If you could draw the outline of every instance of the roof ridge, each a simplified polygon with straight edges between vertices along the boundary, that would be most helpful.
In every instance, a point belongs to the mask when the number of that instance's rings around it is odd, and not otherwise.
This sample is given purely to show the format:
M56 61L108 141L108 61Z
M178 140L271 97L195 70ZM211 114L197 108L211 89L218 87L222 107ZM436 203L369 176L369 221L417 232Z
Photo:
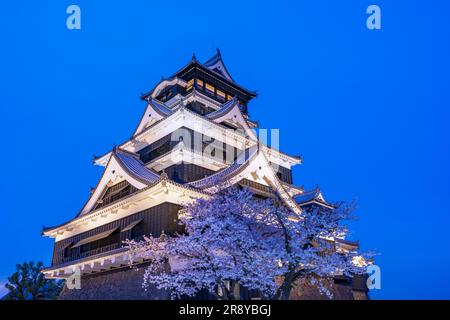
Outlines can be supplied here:
M216 53L210 58L203 63L204 66L213 65L219 61L219 60L223 60L222 59L221 53L219 48L216 48Z

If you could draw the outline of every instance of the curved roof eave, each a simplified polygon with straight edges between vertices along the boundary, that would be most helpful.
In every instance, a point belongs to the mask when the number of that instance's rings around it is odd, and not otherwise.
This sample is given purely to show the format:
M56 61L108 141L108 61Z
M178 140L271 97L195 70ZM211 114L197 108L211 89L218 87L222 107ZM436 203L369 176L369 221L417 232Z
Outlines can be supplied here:
M212 194L207 192L193 187L186 184L181 184L169 179L166 174L162 174L158 180L151 184L136 192L114 202L105 207L97 210L104 210L112 206L116 205L122 201L126 200L136 195L146 191L156 186L161 183L167 183L175 187L180 188L206 196L210 196ZM87 218L98 211L94 210L84 215L77 215L75 218L60 224L56 226L50 227L46 227L42 226L41 235L46 236L50 235L53 231L68 225L74 221L80 219Z
M104 178L112 159L115 159L119 166L128 174L133 178L145 185L149 185L153 183L159 179L159 175L151 171L132 153L128 151L118 148L114 148L109 159L107 164L96 186L88 199L76 216L77 217L84 215L90 211L82 213L96 192Z

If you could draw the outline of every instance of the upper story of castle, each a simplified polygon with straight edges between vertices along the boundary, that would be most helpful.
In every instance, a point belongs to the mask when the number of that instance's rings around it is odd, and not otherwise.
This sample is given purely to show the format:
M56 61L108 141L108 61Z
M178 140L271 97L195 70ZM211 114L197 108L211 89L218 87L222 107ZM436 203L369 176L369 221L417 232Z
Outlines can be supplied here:
M193 92L197 92L213 105L219 106L232 99L236 99L244 115L248 118L248 110L247 106L250 100L256 97L256 92L247 89L235 81L231 76L224 63L219 49L217 49L217 53L205 62L201 63L194 55L189 63L167 79L163 79L157 84L153 90L141 96L141 99L148 101L154 99L171 106L183 97L190 96ZM208 104L190 105L188 107L203 115L208 114L216 109Z

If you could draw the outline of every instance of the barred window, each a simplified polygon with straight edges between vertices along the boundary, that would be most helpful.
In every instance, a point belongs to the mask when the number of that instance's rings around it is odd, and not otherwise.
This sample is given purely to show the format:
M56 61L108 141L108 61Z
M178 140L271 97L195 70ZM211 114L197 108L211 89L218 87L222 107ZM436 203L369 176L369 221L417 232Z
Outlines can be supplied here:
M215 90L215 87L208 83L206 83L205 86L207 90L212 92L213 94Z
M194 79L190 79L192 80L188 81L186 89L187 90L193 89L192 88L194 84Z
M225 99L225 92L222 91L217 89L216 93L217 95L218 96L224 99Z

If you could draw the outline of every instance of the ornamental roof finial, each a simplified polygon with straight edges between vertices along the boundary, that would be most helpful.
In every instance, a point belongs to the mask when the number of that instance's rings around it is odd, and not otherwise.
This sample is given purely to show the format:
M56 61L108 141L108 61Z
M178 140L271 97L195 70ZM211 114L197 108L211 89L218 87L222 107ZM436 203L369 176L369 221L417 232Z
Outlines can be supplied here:
M220 58L221 56L221 52L219 47L216 48L217 54Z
M197 59L195 53L193 53L192 56L191 60L195 62L197 61Z

